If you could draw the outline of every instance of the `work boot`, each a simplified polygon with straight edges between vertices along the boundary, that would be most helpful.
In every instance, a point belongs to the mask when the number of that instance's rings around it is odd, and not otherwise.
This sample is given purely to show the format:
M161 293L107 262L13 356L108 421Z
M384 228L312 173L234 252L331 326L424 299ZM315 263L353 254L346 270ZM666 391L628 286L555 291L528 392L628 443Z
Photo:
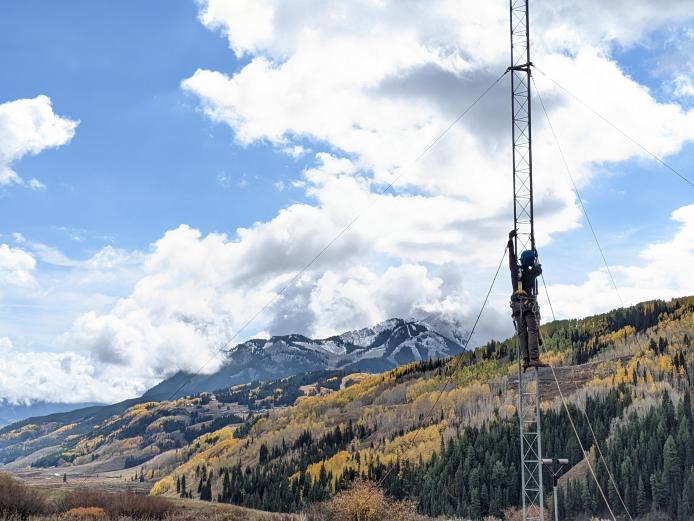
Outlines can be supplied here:
M543 362L539 359L531 359L529 362L529 367L535 367L537 368L548 367L549 365Z

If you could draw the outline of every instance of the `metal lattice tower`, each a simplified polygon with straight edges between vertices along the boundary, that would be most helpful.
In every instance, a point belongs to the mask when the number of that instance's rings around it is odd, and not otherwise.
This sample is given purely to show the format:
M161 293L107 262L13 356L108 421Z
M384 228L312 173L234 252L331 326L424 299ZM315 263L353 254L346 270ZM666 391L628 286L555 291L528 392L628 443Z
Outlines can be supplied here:
M533 202L531 110L530 79L531 69L529 42L528 0L510 0L511 63L512 115L513 169L515 251L535 250ZM518 409L520 429L523 521L544 521L544 507L542 469L542 448L540 414L540 391L538 370L531 371L527 376L522 372L520 351L518 357Z
M515 246L517 252L535 249L534 232L532 161L531 109L530 86L530 62L528 14L528 0L510 0L511 54L511 63L512 109L513 172L514 204L514 225L517 233Z

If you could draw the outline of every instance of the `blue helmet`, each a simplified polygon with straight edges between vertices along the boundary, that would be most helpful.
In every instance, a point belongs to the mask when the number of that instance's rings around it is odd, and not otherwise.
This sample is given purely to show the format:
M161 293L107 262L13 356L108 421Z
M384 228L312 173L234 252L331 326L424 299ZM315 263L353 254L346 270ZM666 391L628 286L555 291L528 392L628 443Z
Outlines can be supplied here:
M534 251L530 250L527 250L521 253L520 262L522 267L526 268L530 267L534 265L536 260L536 255Z

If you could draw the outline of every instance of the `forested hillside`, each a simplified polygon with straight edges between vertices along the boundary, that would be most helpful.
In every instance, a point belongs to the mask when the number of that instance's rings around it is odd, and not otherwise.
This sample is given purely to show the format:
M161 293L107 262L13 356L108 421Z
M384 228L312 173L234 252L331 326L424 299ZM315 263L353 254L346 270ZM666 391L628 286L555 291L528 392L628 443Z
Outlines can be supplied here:
M126 475L158 479L189 458L214 442L231 437L232 432L239 436L266 410L292 405L302 397L324 395L349 386L369 376L361 373L346 374L342 371L318 371L284 378L269 382L253 382L195 396L160 402L135 400L103 408L93 408L26 420L0 430L0 464L12 471L56 467L71 475L91 474L108 471L124 470ZM240 425L247 419L247 423L235 431L223 427ZM102 409L115 411L112 415L105 414Z
M255 382L170 401L133 403L111 416L97 409L25 421L0 431L0 456L13 470L81 475L123 470L121 479L153 482L152 493L230 503L273 511L300 511L310 504L330 498L358 477L377 482L392 498L415 500L422 514L478 518L501 513L519 503L520 474L516 404L517 370L514 339L488 344L453 358L412 363L379 375L349 374L336 370L307 373L269 382ZM589 449L598 479L615 513L625 511L604 467L595 457L595 442L599 443L630 514L659 511L676 520L692 515L694 448L689 394L694 370L694 297L666 302L654 301L580 320L563 320L544 325L545 358L557 366L557 373L582 445ZM568 517L606 513L606 507L588 471L550 370L540 371L544 456L567 457L571 463L561 481L561 510Z
M334 494L356 477L379 481L392 496L415 498L422 513L480 517L519 504L518 434L515 413L515 349L513 339L492 343L452 359L411 364L362 381L328 395L305 398L286 410L270 411L237 430L234 436L198 453L153 487L154 494L174 494L271 510L293 511ZM690 516L692 445L690 393L694 359L690 338L694 335L694 297L667 302L655 301L585 319L559 321L543 326L545 358L557 366L563 392L570 404L569 411L586 449L599 443L630 512L663 511L673 519ZM540 372L543 397L544 455L570 458L572 468L562 482L562 510L567 513L603 513L607 510L587 472L580 449L548 369ZM592 461L613 510L624 510L599 460ZM648 457L648 464L625 457L640 451ZM439 393L448 378L452 383Z

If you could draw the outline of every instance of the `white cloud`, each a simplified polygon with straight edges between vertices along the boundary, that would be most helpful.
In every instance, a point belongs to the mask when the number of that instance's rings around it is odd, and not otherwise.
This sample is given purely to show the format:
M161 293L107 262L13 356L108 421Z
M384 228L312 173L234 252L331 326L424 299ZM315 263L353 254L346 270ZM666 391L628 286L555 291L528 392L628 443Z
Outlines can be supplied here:
M317 280L310 293L309 306L315 317L314 331L317 336L329 336L338 331L345 331L377 323L391 317L408 317L438 308L445 297L441 278L431 277L424 266L407 264L402 266L388 268L382 275L361 267L341 272L328 271ZM445 288L449 292L455 288Z
M571 0L560 0L552 2L531 4L532 20L534 26L539 26L541 33L535 33L534 41L538 44L545 42L556 48L575 49L586 42L606 48L613 44L628 47L641 43L646 36L662 28L668 28L676 24L685 24L694 17L690 3L686 0L666 0L655 3L649 0L619 1L605 2L598 0L591 0L578 5ZM547 33L555 38L539 38Z
M88 312L80 316L62 339L66 347L89 355L97 365L127 368L128 373L144 379L162 377L178 370L211 372L217 369L222 360L218 350L228 342L240 342L268 323L272 334L300 331L321 336L368 324L391 317L447 311L446 306L460 297L460 287L449 284L442 290L443 279L431 273L422 265L410 264L387 268L383 274L355 264L354 250L359 247L348 239L305 273L298 284L285 294L279 295L293 273L285 267L292 264L296 270L313 257L315 251L334 230L328 225L311 229L313 247L306 251L293 252L288 232L294 222L299 222L310 207L295 205L270 222L250 229L240 229L235 242L220 234L204 235L186 226L167 232L153 247L145 262L147 274L139 280L130 296L121 300L107 313ZM274 299L278 300L261 315L259 322L234 339L234 334L259 310ZM343 264L346 270L324 271L325 262L331 266Z
M39 190L46 189L46 185L41 182L35 178L31 178L26 182L26 186L30 188L35 190Z
M672 213L672 219L680 225L674 236L666 240L646 245L640 255L641 261L640 265L624 266L615 266L611 268L622 298L627 306L650 299L665 299L694 294L694 279L691 274L691 269L694 264L694 204L679 208ZM562 317L581 317L619 307L620 302L605 268L588 274L586 280L580 284L551 284L549 290L555 310Z
M33 189L41 189L46 187L38 179L23 180L11 167L13 162L18 160L28 154L37 154L45 149L57 147L68 143L74 135L78 122L59 116L53 112L51 99L43 94L31 99L21 99L0 104L0 185L17 184L26 186Z
M283 152L289 155L294 158L298 158L307 154L311 151L300 145L293 145L282 149Z
M683 97L694 96L694 83L692 80L691 76L679 75L674 78L673 82L674 90L674 94L679 97Z
M355 174L368 179L357 186L365 200L374 183L388 183L400 174L397 188L417 191L430 207L447 208L443 224L459 226L459 241L485 256L474 236L474 223L510 221L509 197L508 92L498 88L421 161L408 167L408 163L500 72L507 62L507 5L499 1L471 10L455 2L402 5L396 2L353 2L349 8L307 0L290 4L267 1L254 3L251 12L243 2L228 12L225 2L211 0L203 4L201 19L209 27L223 30L236 54L251 53L251 62L231 77L216 71L200 70L183 82L183 88L199 97L203 110L212 120L230 125L241 144L267 140L283 151L304 137L335 147L351 157ZM578 10L569 1L538 6L535 61L608 116L631 130L635 137L661 156L675 153L694 136L694 113L674 104L657 103L648 90L627 76L608 55L611 43L630 44L644 32L691 14L685 2L673 2L661 10L644 1L632 5L593 3ZM643 151L610 130L605 130L580 104L537 75L552 117L564 144L575 177L581 185L600 173L601 164L645 156ZM547 244L553 234L579 226L580 216L568 178L556 174L564 168L543 120L536 118L535 165L539 245ZM394 204L411 205L414 199L391 197L374 204L373 215L385 220ZM303 185L325 208L337 183ZM255 39L250 31L236 38L244 19L250 27L260 23L265 29ZM443 243L441 259L448 260L458 252ZM395 249L387 254L410 260L409 254Z
M229 176L228 177L225 173L221 173L216 176L216 180L219 185L225 188L229 187L231 183L231 180Z
M143 255L137 251L128 252L108 245L85 259L72 259L56 248L17 235L17 248L0 243L0 331L20 342L21 350L55 347L55 336L66 330L78 314L91 310L100 310L107 306L111 307L118 298L130 292L136 280L142 276Z
M33 273L36 267L36 260L30 253L22 249L10 247L6 244L0 244L0 291L4 286L27 287L31 287L35 285L36 281Z
M130 292L136 280L142 277L143 254L136 252L127 252L108 245L84 260L71 259L55 248L35 242L17 233L15 237L22 249L0 244L0 307L0 329L6 336L0 337L0 399L15 403L28 403L34 401L59 401L69 403L92 401L110 402L135 396L156 383L159 379L124 371L123 367L100 363L97 353L77 352L68 346L62 353L50 352L60 344L55 332L65 331L79 314L112 308L119 297ZM44 262L39 267L35 255Z
M211 29L222 27L227 31L230 45L240 57L246 52L252 52L265 40L271 38L273 30L272 25L273 12L265 3L252 0L242 0L234 2L217 2L207 5L200 13L200 21Z
M6 401L13 404L27 404L37 401L72 403L90 402L94 401L110 403L128 398L144 391L149 383L135 378L103 375L98 373L88 359L73 353L25 353L16 351L4 352L0 360L0 396Z
M322 37L353 35L362 36L380 29L413 33L419 39L433 46L458 46L479 51L478 57L486 61L507 53L508 1L495 0L472 6L463 0L403 4L395 0L355 0L346 5L312 0L298 0L288 3L277 0L249 0L230 3L223 0L204 0L199 18L208 28L221 31L227 38L231 47L237 55L265 53L275 58L285 57L296 51L308 34L318 34ZM605 46L615 43L628 46L640 40L645 34L673 23L685 21L694 17L688 0L666 0L656 4L649 0L603 2L599 0L590 0L579 5L571 0L558 0L553 2L537 3L531 6L531 23L536 44L547 40L552 47L573 49L585 42Z

